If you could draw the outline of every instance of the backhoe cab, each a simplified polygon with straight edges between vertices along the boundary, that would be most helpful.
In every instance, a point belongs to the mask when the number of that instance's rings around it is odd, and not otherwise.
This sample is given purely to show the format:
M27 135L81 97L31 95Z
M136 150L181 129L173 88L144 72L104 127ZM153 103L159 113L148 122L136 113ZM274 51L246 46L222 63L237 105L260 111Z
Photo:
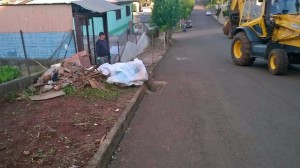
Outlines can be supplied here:
M262 58L268 61L268 68L270 73L276 75L284 74L287 71L289 64L300 64L300 9L299 0L232 0L230 3L230 9L229 20L223 29L225 34L233 37L231 52L233 61L236 65L245 66L253 64L256 58Z

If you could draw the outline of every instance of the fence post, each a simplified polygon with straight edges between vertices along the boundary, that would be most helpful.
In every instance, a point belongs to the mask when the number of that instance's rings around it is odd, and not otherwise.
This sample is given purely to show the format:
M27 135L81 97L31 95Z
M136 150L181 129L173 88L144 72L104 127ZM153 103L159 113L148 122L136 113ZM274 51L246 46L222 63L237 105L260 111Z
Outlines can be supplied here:
M78 51L77 48L77 44L76 39L75 32L76 31L72 30L72 37L74 41L75 49L75 53L79 52Z
M20 32L22 43L24 54L25 58L25 62L28 74L29 76L31 74L30 71L28 64L27 55L25 44L22 30L20 30Z
M73 32L71 32L71 34L70 39L68 43L68 47L65 52L64 59L65 59L68 52L68 49L72 40L72 36Z
M136 45L138 42L138 38L136 33L135 35Z
M120 46L119 41L117 42L118 48L118 53L119 57L118 61L119 63L121 59L120 50Z
M92 25L93 39L93 45L94 59L94 64L97 64L97 61L96 58L97 60L96 55L96 45L95 34L94 23L94 19L92 16Z

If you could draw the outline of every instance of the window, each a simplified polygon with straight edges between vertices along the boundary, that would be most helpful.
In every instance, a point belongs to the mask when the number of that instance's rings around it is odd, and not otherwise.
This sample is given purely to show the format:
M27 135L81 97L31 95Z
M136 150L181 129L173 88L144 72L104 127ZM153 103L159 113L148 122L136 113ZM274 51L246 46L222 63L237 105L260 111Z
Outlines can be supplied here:
M284 0L272 0L271 10L271 14L278 14L295 13L299 13L300 9L299 0L288 0L290 1Z
M119 10L116 10L116 20L122 19L121 18L121 9L117 9Z
M257 0L246 0L245 3L244 9L242 17L242 23L251 21L260 17L262 12L262 3Z
M130 16L131 10L130 11L130 6L126 6L126 16Z

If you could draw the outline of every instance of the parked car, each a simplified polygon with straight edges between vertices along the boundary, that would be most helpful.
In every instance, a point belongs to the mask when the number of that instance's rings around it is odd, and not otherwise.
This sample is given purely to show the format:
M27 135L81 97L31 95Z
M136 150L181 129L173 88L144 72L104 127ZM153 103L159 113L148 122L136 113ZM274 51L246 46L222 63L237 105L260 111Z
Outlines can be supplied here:
M186 28L192 28L192 21L190 20L186 20L185 25L186 23Z
M206 16L211 16L212 14L212 12L208 10L207 12L206 10Z

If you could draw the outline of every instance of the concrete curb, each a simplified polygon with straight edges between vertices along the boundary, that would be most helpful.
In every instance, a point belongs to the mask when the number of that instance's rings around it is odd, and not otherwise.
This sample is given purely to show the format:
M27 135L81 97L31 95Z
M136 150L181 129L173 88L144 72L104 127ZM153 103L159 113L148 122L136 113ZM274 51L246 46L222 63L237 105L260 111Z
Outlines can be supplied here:
M17 92L22 90L29 86L33 83L34 79L40 77L44 72L43 70L42 72L38 72L33 74L29 76L23 77L9 81L5 83L0 84L0 96L4 96L8 94L10 92Z
M224 25L224 22L223 24L221 20L216 17L218 16L212 15L213 18L222 25Z
M97 151L94 155L90 160L87 166L87 168L106 168L109 163L113 154L119 143L130 122L139 106L145 94L146 90L146 85L142 85L137 91L134 96L130 101L129 103L123 111L121 115L116 122L101 144Z

